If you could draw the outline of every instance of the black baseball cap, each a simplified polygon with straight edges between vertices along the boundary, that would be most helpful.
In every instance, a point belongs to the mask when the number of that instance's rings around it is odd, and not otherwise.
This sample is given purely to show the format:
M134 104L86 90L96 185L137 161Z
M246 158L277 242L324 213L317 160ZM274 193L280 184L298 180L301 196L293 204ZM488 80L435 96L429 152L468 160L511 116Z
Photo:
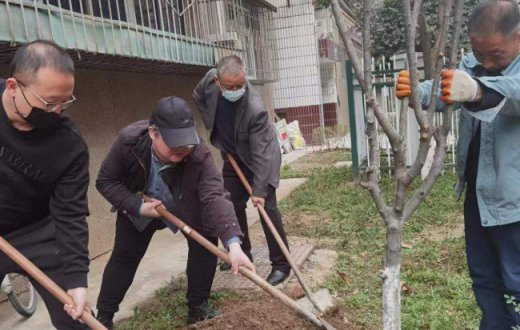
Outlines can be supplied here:
M196 130L192 112L187 102L181 98L173 96L169 96L159 100L156 105L151 117L150 122L158 128L161 135L166 144L171 148L181 147L182 146L199 144L200 141Z

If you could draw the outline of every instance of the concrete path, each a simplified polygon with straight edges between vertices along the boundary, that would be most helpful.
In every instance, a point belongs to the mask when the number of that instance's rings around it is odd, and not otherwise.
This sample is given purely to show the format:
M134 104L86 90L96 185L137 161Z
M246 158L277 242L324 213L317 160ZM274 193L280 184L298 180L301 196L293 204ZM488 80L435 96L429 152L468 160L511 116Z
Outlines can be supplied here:
M176 277L184 272L188 248L185 239L181 234L174 235L166 229L155 234L151 244L137 271L136 277L120 308L120 312L116 314L115 320L125 319L133 315L134 308L142 301L151 298L156 290L169 282L172 277ZM45 330L53 328L51 324L44 304L40 301L36 312L30 319L25 319L16 313L9 303L0 304L0 329L20 330L31 329ZM91 261L91 269L89 275L89 282L88 299L94 305L99 292L104 268L110 255L106 254ZM279 200L288 196L290 192L303 183L306 179L288 179L282 181L276 195ZM250 204L247 210L251 225L259 220L257 210ZM292 155L294 159L298 158L311 151L305 150Z

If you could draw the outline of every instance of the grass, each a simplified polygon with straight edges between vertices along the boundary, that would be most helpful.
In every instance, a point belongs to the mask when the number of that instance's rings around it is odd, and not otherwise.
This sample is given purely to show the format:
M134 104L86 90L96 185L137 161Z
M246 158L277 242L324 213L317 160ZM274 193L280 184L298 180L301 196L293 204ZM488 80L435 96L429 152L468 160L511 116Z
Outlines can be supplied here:
M366 329L379 329L381 325L381 280L378 276L385 245L385 235L383 223L367 191L352 181L350 170L343 168L330 168L312 172L307 182L294 191L289 198L279 204L286 220L287 231L294 235L301 235L334 242L330 247L337 250L339 256L336 274L327 282L327 287L337 293L355 323ZM479 311L473 297L465 259L463 237L449 233L461 228L462 202L457 202L453 196L454 174L449 173L440 177L430 195L404 227L403 240L408 248L402 250L401 279L408 290L403 290L402 301L402 329L474 329L478 327ZM382 189L389 200L392 190L392 179L384 176L381 181Z
M187 306L185 298L186 287L187 283L185 278L180 278L176 279L172 279L168 285L157 290L155 294L155 298L150 302L142 304L143 307L135 308L133 317L117 324L116 330L146 330L150 329L159 330L168 330L185 326L185 321L187 314ZM230 291L217 291L212 293L210 299L210 303L214 304L220 301L237 299L238 294Z

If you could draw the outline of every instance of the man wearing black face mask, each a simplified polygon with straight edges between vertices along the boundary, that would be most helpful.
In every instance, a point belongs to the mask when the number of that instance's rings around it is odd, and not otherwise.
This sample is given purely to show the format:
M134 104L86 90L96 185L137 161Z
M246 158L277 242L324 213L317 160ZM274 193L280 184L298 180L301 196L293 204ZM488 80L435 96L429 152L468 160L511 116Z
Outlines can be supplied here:
M288 245L281 215L277 207L276 190L279 184L281 159L280 148L273 125L269 121L268 112L262 100L246 79L245 69L240 58L234 54L218 60L217 69L211 69L198 84L192 94L197 105L206 128L211 131L210 142L225 154L233 155L252 187L252 201L255 206L260 205L264 207L286 246ZM242 247L245 253L251 258L251 244L249 239L246 212L246 204L249 198L248 193L231 165L224 156L223 178L225 187L230 193L237 217L244 236ZM266 280L272 285L279 285L289 276L290 266L267 225L262 220L262 225L267 241L272 270ZM222 264L221 270L228 268L226 264Z
M75 99L73 95L74 83L74 65L67 53L54 43L46 41L35 41L21 47L16 53L11 64L11 77L0 81L0 90L2 97L0 105L0 234L39 267L72 297L75 306L64 306L37 283L31 281L47 306L53 326L59 329L87 329L78 320L86 307L87 274L89 265L88 250L88 230L86 219L88 213L87 192L89 180L88 165L89 157L87 148L75 125L63 111L72 105ZM0 279L8 272L24 272L0 251Z

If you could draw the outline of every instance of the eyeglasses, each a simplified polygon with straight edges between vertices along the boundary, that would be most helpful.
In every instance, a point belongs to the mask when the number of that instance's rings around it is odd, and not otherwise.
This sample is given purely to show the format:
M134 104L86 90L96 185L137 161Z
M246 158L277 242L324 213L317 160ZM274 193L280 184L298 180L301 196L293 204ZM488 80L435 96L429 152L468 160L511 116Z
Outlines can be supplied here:
M46 107L46 111L44 108L43 110L47 112L56 112L57 110L61 110L61 113L62 112L71 107L72 105L76 100L75 96L71 94L71 99L65 102L61 103L51 103L46 101L41 97L38 95L23 83L21 81L17 80L17 81L24 89L28 90L31 94L37 98L43 103L44 103ZM27 99L22 89L22 94L27 103L32 106Z

